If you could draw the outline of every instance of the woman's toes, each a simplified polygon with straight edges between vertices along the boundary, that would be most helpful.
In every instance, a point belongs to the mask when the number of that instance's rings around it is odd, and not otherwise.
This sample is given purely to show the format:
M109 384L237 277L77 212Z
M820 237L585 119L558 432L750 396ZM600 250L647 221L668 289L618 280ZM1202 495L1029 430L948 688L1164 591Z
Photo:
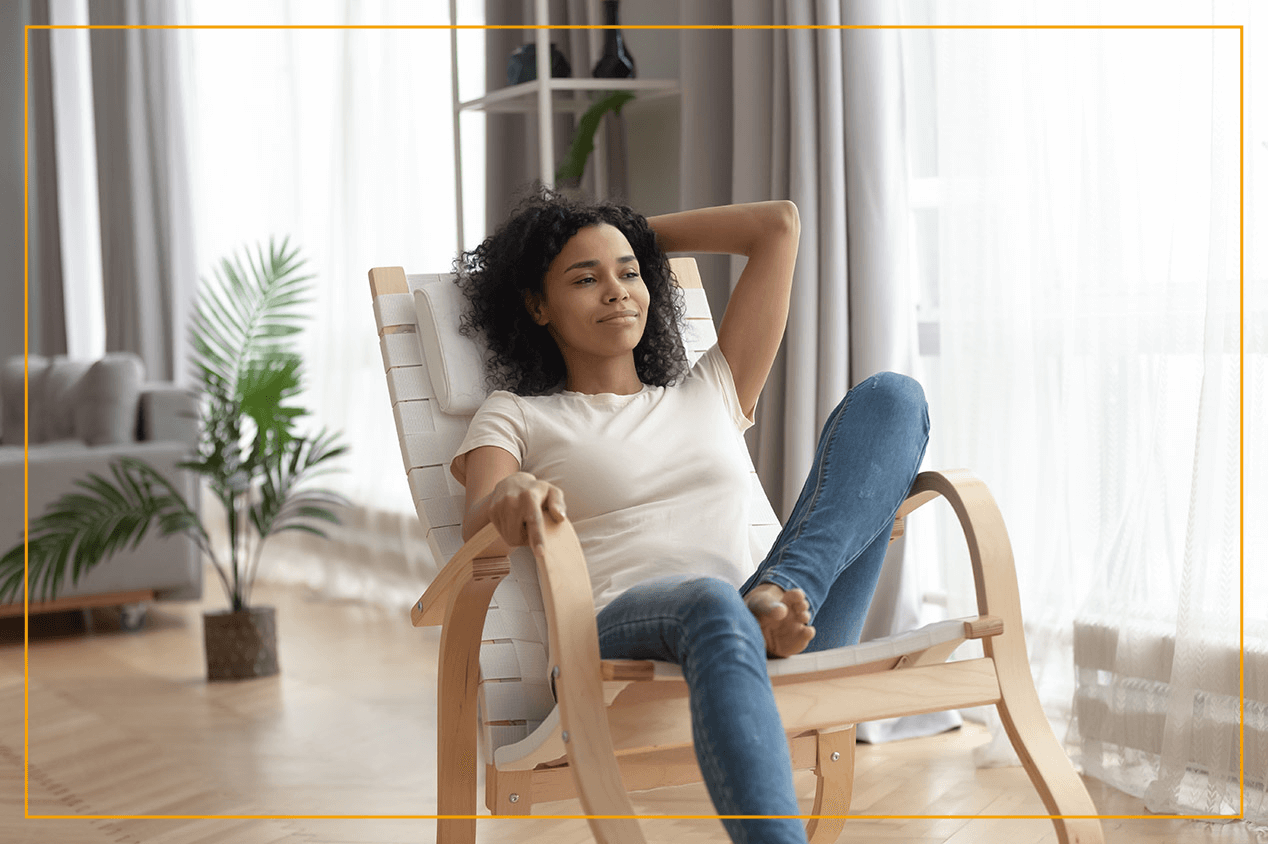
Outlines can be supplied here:
M768 654L773 657L785 657L800 653L814 636L814 629L808 625L811 618L808 601L802 589L784 590L772 584L761 584L750 592L745 599L746 604L757 619L762 630Z
M763 623L779 620L785 617L790 609L787 602L783 600L785 593L778 587L771 584L762 584L752 590L745 598L745 603L753 614Z
M777 600L769 600L760 596L746 602L749 609L764 627L782 620L790 613L787 605Z

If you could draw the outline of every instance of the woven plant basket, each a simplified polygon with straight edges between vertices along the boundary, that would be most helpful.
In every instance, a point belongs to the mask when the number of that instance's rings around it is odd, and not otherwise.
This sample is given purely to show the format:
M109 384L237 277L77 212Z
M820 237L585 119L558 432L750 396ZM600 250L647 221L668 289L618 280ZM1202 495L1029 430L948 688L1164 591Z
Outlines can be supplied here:
M238 611L226 611L204 614L204 638L208 681L244 679L271 676L279 674L275 613L273 607L252 607Z

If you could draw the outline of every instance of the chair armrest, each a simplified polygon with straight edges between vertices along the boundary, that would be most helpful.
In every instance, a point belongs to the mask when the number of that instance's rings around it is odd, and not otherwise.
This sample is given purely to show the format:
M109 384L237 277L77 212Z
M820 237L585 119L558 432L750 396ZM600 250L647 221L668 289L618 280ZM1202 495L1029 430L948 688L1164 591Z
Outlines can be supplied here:
M482 553L499 538L496 525L488 524L464 544L441 570L411 609L411 620L414 627L440 625L444 623L446 611L454 596L458 594L466 584L474 580L505 577L509 572L509 562L507 557L481 557Z
M566 520L556 524L546 519L543 554L537 561L548 625L552 661L566 748L583 808L587 815L625 815L625 819L591 818L591 826L600 841L644 842L622 783L608 727L600 670L597 624L583 552L571 524ZM438 804L457 814L474 814L475 702L475 679L478 669L479 638L487 603L497 582L509 573L509 558L478 556L499 538L496 527L490 523L467 541L443 568L410 612L415 626L442 624L437 718L442 731L438 752ZM464 831L474 838L474 824L464 819Z
M898 511L899 519L937 497L944 497L956 513L966 540L974 577L979 615L986 617L996 617L1002 621L1003 632L984 639L984 647L990 656L993 649L1003 648L1003 653L995 652L995 659L1007 655L1008 660L1028 669L1015 564L1005 523L996 503L985 483L967 470L924 471L915 479L911 492Z
M980 615L998 617L1003 628L982 638L983 655L993 662L1000 695L997 705L1003 727L1051 816L1064 816L1075 823L1057 827L1061 840L1097 842L1104 841L1093 802L1048 724L1035 686L1028 659L1014 559L1002 515L985 484L966 470L921 473L913 485L912 493L902 508L914 509L939 494L948 500L960 521L970 553ZM1001 625L983 619L988 632Z
M550 660L567 754L584 812L592 816L627 816L622 818L590 817L590 826L596 840L616 842L644 842L621 778L609 729L603 692L596 614L584 554L571 523L566 519L557 523L545 519L544 550L537 563L549 635Z

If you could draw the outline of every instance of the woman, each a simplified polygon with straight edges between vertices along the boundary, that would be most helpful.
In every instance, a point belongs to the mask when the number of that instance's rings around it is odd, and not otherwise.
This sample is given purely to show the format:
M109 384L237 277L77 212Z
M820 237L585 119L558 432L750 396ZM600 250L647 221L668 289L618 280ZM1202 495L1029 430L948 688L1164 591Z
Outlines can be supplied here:
M893 519L918 470L928 436L928 417L919 384L887 372L857 385L831 414L822 432L810 476L786 525L762 564L754 572L748 544L749 471L743 438L785 330L799 234L798 213L792 202L774 201L703 209L647 218L619 205L584 206L545 191L528 199L495 234L455 263L471 308L462 330L489 343L492 392L475 417L450 469L466 488L465 539L492 521L502 538L495 554L526 544L539 554L544 518L560 521L569 513L588 561L603 659L653 659L679 663L689 688L695 750L714 805L720 815L797 815L789 752L765 666L766 659L856 643L878 578ZM719 326L717 343L689 370L677 328L681 307L665 253L680 251L729 253L748 256ZM801 821L773 818L723 821L734 842L805 842Z

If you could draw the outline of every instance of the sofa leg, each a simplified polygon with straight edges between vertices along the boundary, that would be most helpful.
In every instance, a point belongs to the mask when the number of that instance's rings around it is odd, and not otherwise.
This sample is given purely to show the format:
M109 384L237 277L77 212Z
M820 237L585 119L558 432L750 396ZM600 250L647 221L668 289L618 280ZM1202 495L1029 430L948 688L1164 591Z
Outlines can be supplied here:
M134 632L139 630L144 626L148 612L148 603L130 603L119 606L120 618L120 626L126 631Z

